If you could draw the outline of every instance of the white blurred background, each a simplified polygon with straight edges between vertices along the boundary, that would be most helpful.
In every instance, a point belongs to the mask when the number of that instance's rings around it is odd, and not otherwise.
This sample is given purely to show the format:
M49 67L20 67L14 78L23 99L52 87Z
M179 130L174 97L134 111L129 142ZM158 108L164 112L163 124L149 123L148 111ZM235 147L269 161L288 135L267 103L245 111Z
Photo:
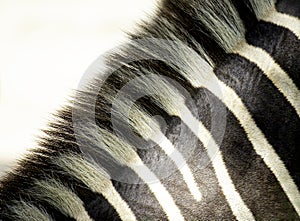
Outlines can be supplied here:
M123 31L134 30L134 24L141 19L146 19L154 10L156 0L53 0L0 0L0 176L15 165L16 161L29 149L36 146L34 139L39 133L39 129L44 128L48 119L50 119L50 113L58 108L77 86L81 77L90 64L102 53L125 40L125 35Z

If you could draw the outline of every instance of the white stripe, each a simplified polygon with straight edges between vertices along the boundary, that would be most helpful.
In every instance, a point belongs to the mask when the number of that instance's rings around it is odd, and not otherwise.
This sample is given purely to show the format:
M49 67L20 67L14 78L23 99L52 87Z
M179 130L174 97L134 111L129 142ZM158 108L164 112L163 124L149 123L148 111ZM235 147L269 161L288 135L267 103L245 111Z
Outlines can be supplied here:
M136 129L145 140L151 140L161 147L161 148L171 159L177 167L182 175L184 180L185 181L190 192L196 201L201 201L202 195L196 183L193 175L191 170L188 165L181 153L177 150L169 140L161 131L159 124L154 120L148 114L141 110L139 110L137 106L133 104L132 106L127 104L125 98L121 99L117 99L118 103L115 101L115 107L118 113L126 113L129 109L132 114L129 121L128 119L129 124Z
M296 17L282 13L278 12L274 9L273 10L269 15L269 16L263 18L262 20L266 21L288 29L296 35L299 40L300 38L300 19Z
M145 166L141 159L138 156L138 160L136 157L136 161L135 164L133 164L127 165L131 168L139 175L148 186L156 198L163 209L167 216L168 220L172 221L174 220L183 221L184 219L179 209L176 205L172 197L153 172L151 172L147 166Z
M254 14L255 12L256 17L260 19L267 16L270 12L271 9L275 7L275 0L249 0L250 3L252 7Z
M47 202L65 215L75 219L79 221L92 221L84 207L83 203L79 197L73 192L69 188L65 187L62 183L53 179L50 179L46 181L40 181L36 182L37 187L36 190L33 194L39 198L39 199Z
M135 216L131 210L128 205L122 198L118 192L116 190L112 183L110 183L106 190L101 192L103 195L108 201L115 209L119 215L122 221L133 221L137 220ZM95 192L97 189L98 188L95 188Z
M121 163L129 167L135 171L138 175L149 187L161 206L163 210L166 214L169 220L177 220L182 221L184 219L179 209L176 205L175 202L169 193L156 176L149 169L143 162L135 151L129 144L110 132L104 129L97 127L89 126L89 134L88 138L93 142L99 147L102 148L108 152L117 160ZM156 181L155 185L150 183Z
M127 98L122 96L122 95L127 93L121 91L118 92L121 96L117 96L112 102L113 111L112 116L113 123L114 125L114 120L119 121L120 118L131 126L147 141L151 140L157 144L174 163L177 167L182 175L185 182L191 193L196 201L201 201L201 194L198 188L193 175L184 158L180 152L179 152L162 132L160 126L157 121L152 119L151 116L137 106L131 101ZM110 100L109 95L107 99Z
M83 182L94 192L98 193L104 196L105 199L112 205L123 221L134 221L137 219L133 213L126 202L122 198L113 185L109 178L108 174L105 173L101 168L97 167L83 159L78 156L62 156L53 163L55 163L64 169L64 170Z
M163 139L157 139L153 138L152 140L158 144L162 149L172 160L179 169L179 170L183 177L187 185L189 190L193 196L196 201L200 201L202 197L202 196L201 192L200 192L191 170L187 164L187 163L180 152L176 150L172 143L170 141L167 137L165 137L163 133L159 132L158 137Z
M213 71L213 68L208 65L201 57L191 51L190 53L186 53L186 58L191 58L186 60L186 65L191 60L195 62L192 66L184 65L179 66L180 68L174 66L174 68L188 80L196 88L204 87L211 91L216 96L230 109L240 122L244 129L257 154L261 156L266 164L274 174L297 212L300 216L300 194L298 189L285 166L279 157L275 152L273 148L268 142L264 135L256 125L250 114L236 93L217 78ZM286 94L290 97L290 92ZM182 53L186 51L181 51Z
M257 154L261 156L264 161L276 177L285 192L298 214L300 215L300 195L299 191L297 187L285 166L273 148L269 143L262 132L257 126L255 122L245 106L241 100L235 92L230 88L223 83L224 82L218 81L222 91L222 94L220 94L212 88L207 88L210 90L226 104L226 105L238 119L245 131Z
M185 101L177 89L176 89L164 79L156 75L152 75L144 78L137 78L136 83L141 85L141 91L146 90L146 92L152 95L156 98L156 102L160 103L162 108L163 108L171 115L177 116L181 118L187 125L191 130L201 141L208 152L209 156L213 162L213 165L216 172L219 183L230 206L234 214L238 220L255 220L251 212L247 207L236 190L234 186L228 173L222 157L221 153L218 154L219 148L209 131L205 128L201 122L194 118L190 111L185 105ZM200 77L208 82L210 78ZM188 74L191 70L189 69L184 72ZM193 61L197 62L200 60L195 60ZM157 91L161 92L158 95ZM216 154L216 160L214 158ZM199 66L203 68L203 66Z
M17 202L16 204L9 208L15 215L13 217L18 219L16 220L21 220L40 221L53 221L53 220L45 211L40 209L33 205L29 203L24 201L19 201L21 202Z
M262 49L257 47L252 46L244 42L239 48L235 50L235 54L236 53L244 57L257 65L263 72L286 98L289 101L296 111L300 118L300 92L297 87L292 80L288 75L274 60L269 54Z
M219 183L233 213L237 219L242 221L247 220L255 220L253 215L236 190L234 185L228 173L225 163L224 163L222 154L219 149L219 146L217 145L209 131L205 128L203 124L195 118L186 106L182 113L181 119L186 123L191 130L199 139L203 144L207 151L208 155L212 161L213 166Z
M257 126L255 122L245 106L235 91L230 88L217 78L211 68L206 70L205 74L205 78L201 75L202 73L196 70L190 72L186 72L180 71L191 83L195 87L204 87L211 91L214 95L220 99L236 117L240 122L246 133L248 138L252 144L254 149L258 155L260 155L266 164L271 170L276 177L285 192L298 214L300 215L300 195L299 191L297 187L285 166L281 160L267 140L262 132Z

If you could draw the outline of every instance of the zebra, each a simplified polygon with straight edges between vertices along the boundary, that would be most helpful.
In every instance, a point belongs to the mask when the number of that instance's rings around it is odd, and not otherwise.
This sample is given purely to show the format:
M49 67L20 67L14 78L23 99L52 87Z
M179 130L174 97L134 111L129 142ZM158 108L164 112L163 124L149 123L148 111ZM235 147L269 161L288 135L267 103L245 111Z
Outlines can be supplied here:
M39 148L33 149L18 165L1 180L0 191L0 220L129 220L300 220L300 168L297 163L300 158L300 91L300 0L192 0L161 0L150 21L139 24L135 33L131 33L126 43L106 54L102 60L91 67L76 93L65 106L54 114L54 119L39 139Z

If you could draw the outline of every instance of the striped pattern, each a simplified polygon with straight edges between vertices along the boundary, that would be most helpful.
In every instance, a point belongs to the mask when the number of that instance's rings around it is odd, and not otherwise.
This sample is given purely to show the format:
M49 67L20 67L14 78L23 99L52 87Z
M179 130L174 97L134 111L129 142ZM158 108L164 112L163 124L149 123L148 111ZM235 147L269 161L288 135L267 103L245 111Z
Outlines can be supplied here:
M269 16L264 18L263 20L264 20L267 22L273 23L279 26L281 26L289 30L294 33L297 37L299 40L300 38L300 19L286 14L281 13L277 12L274 8L274 10Z
M65 156L57 159L55 163L66 171L66 173L69 173L86 184L93 192L101 194L106 198L111 205L115 208L119 215L122 220L129 220L133 221L137 219L126 203L120 196L113 186L111 182L107 173L100 168L96 168L93 164L86 161L79 156ZM88 173L81 173L85 171Z
M37 198L45 201L62 212L64 214L79 221L87 221L91 220L85 209L81 200L72 190L64 186L57 180L49 179L45 181L36 181L36 192L33 192L33 196L37 197Z
M13 217L17 220L24 220L43 221L52 221L52 218L42 209L38 208L35 206L27 202L19 201L21 202L18 202L11 208L14 212L15 213L15 217Z
M272 82L278 89L282 93L295 109L300 118L300 92L296 85L295 85L293 81L288 75L274 60L270 55L263 50L247 44L246 44L236 51L236 53L246 58L250 61L256 64Z
M271 0L216 1L181 1L175 2L166 0L159 6L151 24L141 25L143 31L135 35L116 53L106 57L106 68L101 75L110 74L105 80L98 75L85 86L85 92L78 92L72 104L59 112L40 142L40 148L35 150L20 163L20 167L3 179L0 186L0 220L155 220L300 220L300 170L297 163L300 157L299 150L300 116L299 65L300 47L278 51L284 45L296 46L300 44L300 20L294 15L283 14L282 8L294 7L290 0L277 3ZM246 19L244 14L258 21L253 23ZM164 120L153 118L159 114ZM108 73L113 68L114 73Z

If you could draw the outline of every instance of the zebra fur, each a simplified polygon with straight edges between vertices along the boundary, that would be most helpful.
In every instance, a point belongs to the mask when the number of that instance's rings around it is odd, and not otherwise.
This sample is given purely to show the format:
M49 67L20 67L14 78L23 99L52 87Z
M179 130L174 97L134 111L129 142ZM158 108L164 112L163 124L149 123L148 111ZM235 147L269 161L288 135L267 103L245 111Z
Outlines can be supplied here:
M300 170L298 166L300 139L300 74L300 2L296 0L226 0L222 1L212 0L178 1L162 0L150 22L140 24L137 32L130 35L128 41L119 51L108 55L97 76L84 84L84 91L78 91L70 103L55 114L55 119L44 132L44 136L39 139L39 148L35 149L0 181L0 220L215 220L300 220ZM150 95L141 97L133 105L130 99L140 93ZM161 121L151 117L160 115L169 127L165 128ZM141 55L149 59L137 61L133 59ZM79 122L75 121L76 113L81 117ZM140 149L145 144L150 145L148 149ZM160 39L158 45L150 39ZM91 124L90 114L97 124ZM130 106L131 110L127 116L126 111ZM177 164L178 158L183 165ZM216 118L216 123L210 120ZM180 137L182 130L184 137Z

